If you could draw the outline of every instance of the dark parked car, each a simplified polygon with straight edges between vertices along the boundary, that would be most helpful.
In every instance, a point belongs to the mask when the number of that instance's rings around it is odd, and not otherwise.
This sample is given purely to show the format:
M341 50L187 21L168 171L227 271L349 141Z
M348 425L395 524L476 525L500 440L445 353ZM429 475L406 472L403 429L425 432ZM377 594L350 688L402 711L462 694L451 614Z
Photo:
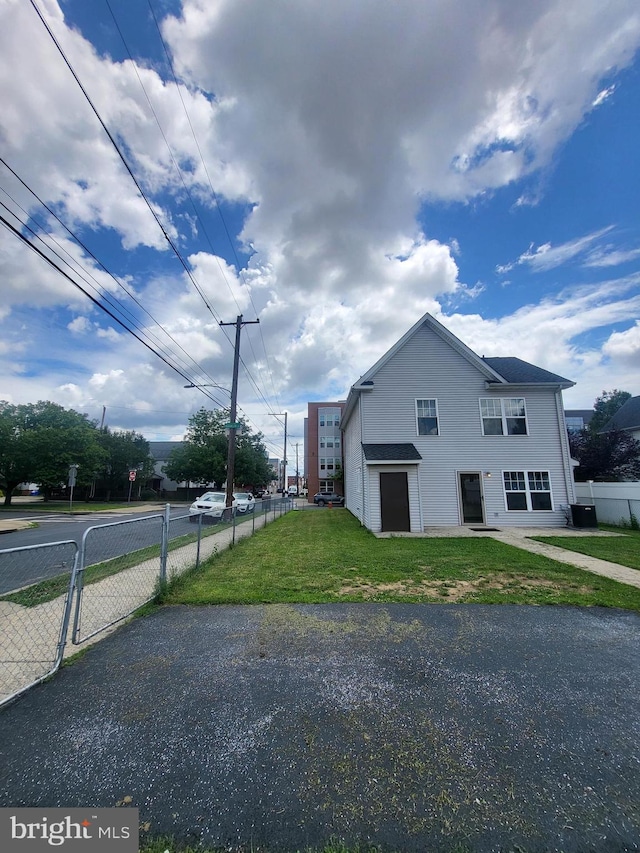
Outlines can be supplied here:
M345 500L344 496L333 493L325 492L321 492L314 495L313 502L319 506L324 506L330 502L334 505L343 506Z

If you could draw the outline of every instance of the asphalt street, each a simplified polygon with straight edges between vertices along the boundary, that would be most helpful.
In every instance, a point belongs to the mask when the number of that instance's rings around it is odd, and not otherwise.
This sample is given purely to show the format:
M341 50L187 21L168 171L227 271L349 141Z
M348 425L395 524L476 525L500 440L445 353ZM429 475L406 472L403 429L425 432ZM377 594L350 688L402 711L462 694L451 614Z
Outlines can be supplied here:
M150 835L170 834L184 842L233 851L290 851L321 847L331 838L387 851L573 853L620 853L640 850L640 617L635 613L595 608L460 605L345 604L166 608L130 623L0 713L0 806L108 807L125 802L138 809Z
M85 565L90 565L128 553L150 545L160 545L161 539L162 515L147 513L140 515L129 513L121 516L107 515L102 517L84 516L69 519L31 518L39 527L3 534L0 541L0 595L66 572L72 572L74 551L67 548L44 547L33 550L5 553L7 549L66 541L74 541L80 546L84 533L90 528L94 528L87 538ZM189 532L189 523L186 519L172 523L172 535L177 536Z

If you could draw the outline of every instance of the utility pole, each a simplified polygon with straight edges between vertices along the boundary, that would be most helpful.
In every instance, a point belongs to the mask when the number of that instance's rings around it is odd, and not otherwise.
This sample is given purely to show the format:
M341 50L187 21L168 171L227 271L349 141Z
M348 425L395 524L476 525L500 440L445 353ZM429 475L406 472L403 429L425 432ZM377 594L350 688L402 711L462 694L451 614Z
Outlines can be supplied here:
M242 315L238 315L235 322L229 323L219 322L220 326L236 326L233 372L230 407L230 417L228 445L226 501L226 507L233 507L233 490L235 467L236 434L238 426L236 421L237 413L237 393L240 350L240 342L242 325L260 323L259 319L252 321L243 321Z
M297 495L300 496L300 489L299 466L299 460L298 451L299 443L295 443L296 455L296 485Z
M283 472L283 495L287 488L286 474L287 458L286 454L287 448L287 422L288 412L282 413L269 413L273 416L278 417L284 417L284 429Z

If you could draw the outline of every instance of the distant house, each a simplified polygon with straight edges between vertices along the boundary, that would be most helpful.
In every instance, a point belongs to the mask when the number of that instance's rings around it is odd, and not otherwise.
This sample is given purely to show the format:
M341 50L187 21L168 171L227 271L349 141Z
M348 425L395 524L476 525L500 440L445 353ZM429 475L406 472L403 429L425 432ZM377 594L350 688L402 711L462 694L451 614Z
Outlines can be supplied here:
M172 450L183 446L184 442L180 441L149 441L149 446L150 454L154 460L154 473L151 479L150 486L160 495L176 494L179 486L186 485L183 483L180 484L167 478L163 470L164 466L168 463Z
M636 396L628 399L605 425L600 432L605 432L615 430L620 430L631 434L635 439L640 441L640 396Z
M564 506L575 500L561 391L575 383L517 358L481 358L427 313L351 388L342 415L346 507L372 531L423 531L426 527L446 525L565 526Z
M588 426L594 414L594 409L587 410L565 410L565 421L567 429L571 432L579 432L583 429Z

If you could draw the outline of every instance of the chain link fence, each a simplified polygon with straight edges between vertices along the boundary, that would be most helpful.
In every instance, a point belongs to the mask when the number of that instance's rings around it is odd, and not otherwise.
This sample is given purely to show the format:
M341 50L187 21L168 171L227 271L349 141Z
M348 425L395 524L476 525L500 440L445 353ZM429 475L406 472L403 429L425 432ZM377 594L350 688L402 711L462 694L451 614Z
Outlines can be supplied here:
M276 498L258 501L247 511L213 524L205 516L171 515L168 504L164 514L94 526L85 531L80 544L70 541L0 550L0 707L54 673L60 665L69 639L74 647L80 645L126 618L154 598L160 582L168 581L200 565L218 551L233 544L295 508L293 500Z
M161 514L142 518L105 524L87 529L83 535L75 586L77 591L72 638L72 642L78 645L125 618L154 597L158 580L162 573L163 559L166 553L165 520Z
M75 541L63 541L54 543L1 550L0 558L0 706L56 672L62 660L72 600L74 571L77 566L79 549Z

